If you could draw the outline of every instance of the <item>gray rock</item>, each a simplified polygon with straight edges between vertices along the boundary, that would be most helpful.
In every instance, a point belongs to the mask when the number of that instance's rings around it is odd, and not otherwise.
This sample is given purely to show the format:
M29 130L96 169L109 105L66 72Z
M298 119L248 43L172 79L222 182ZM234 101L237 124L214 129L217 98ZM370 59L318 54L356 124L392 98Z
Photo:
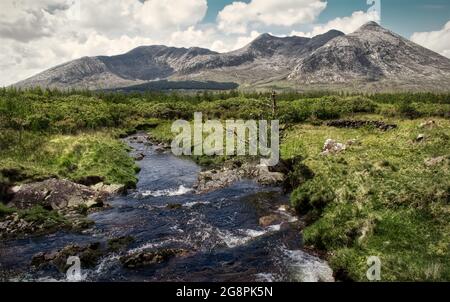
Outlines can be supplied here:
M336 154L346 150L347 148L347 146L345 144L339 143L336 141L331 139L327 139L322 150L322 153L320 154L325 155Z
M175 257L185 256L189 254L188 250L180 249L162 249L164 250L152 251L142 251L126 255L121 257L120 260L124 267L132 269L137 268L159 264L167 261Z
M14 189L15 194L9 205L19 209L25 209L39 205L47 209L58 210L68 208L75 208L83 205L88 207L97 206L102 206L105 200L105 196L101 194L97 191L89 187L71 182L67 180L51 179L41 182L27 184L16 187Z
M123 194L124 192L125 194L125 186L120 184L117 184L107 185L103 183L99 183L99 184L90 187L103 195L108 195L106 196L110 197Z

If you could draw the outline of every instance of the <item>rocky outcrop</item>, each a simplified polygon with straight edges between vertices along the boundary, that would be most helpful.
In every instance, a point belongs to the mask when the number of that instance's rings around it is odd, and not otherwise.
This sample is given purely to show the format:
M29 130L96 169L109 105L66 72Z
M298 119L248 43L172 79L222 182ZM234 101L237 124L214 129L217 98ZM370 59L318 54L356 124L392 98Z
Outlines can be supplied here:
M321 155L327 155L340 153L346 150L347 149L347 145L338 142L332 139L327 139L324 144Z
M41 182L26 184L13 188L14 196L8 206L20 209L26 209L38 205L50 210L59 210L67 208L74 208L82 206L90 207L102 207L106 199L105 195L89 187L71 182L67 180L49 179Z
M194 188L198 194L206 193L227 187L234 183L244 179L252 179L263 185L279 185L283 183L286 178L285 174L278 172L271 172L268 166L257 165L249 163L246 163L239 167L225 167L220 170L213 170L201 172L195 185Z
M79 257L82 268L91 268L95 266L100 258L105 254L105 250L100 246L102 245L98 242L92 243L86 246L72 245L67 246L60 250L46 253L44 252L39 253L33 256L31 263L31 265L37 268L40 268L47 265L51 265L57 268L61 272L66 272L69 267L66 260L70 257Z
M11 196L8 206L11 210L12 214L0 218L0 230L2 238L14 238L30 236L35 236L52 233L61 230L76 231L80 231L90 227L94 223L86 218L88 214L102 209L109 206L105 203L108 197L124 193L126 188L122 185L107 185L100 183L90 187L74 183L67 180L49 179L41 182L26 184L10 188Z
M337 121L332 121L327 123L327 126L331 127L342 128L350 128L355 129L365 127L373 127L378 129L382 131L386 131L391 130L397 128L397 125L393 124L386 124L385 122L381 121L371 121L351 120L335 120Z
M55 251L38 253L32 257L31 265L38 269L44 266L53 266L61 272L65 273L68 269L67 260L70 257L79 257L81 266L83 268L91 268L95 267L100 259L109 253L123 253L128 246L134 242L134 238L130 236L124 236L126 237L113 238L108 240L106 244L101 242L95 242L85 245L68 245L61 249Z
M160 264L166 262L175 257L181 257L189 255L189 251L182 249L162 249L164 250L150 251L142 251L134 253L129 254L121 257L120 260L124 267L131 269L140 268L153 265Z
M123 194L126 192L126 188L124 185L120 184L116 184L108 185L102 182L90 187L94 190L100 193L101 196L111 197Z
M435 87L442 89L449 85L450 63L449 59L422 47L382 27L374 22L369 22L353 33L333 39L315 51L300 59L294 70L289 76L291 80L306 84L316 84L321 83L325 84L359 82L371 83L382 82L388 87L412 87L416 86L424 88ZM443 83L434 83L442 79Z

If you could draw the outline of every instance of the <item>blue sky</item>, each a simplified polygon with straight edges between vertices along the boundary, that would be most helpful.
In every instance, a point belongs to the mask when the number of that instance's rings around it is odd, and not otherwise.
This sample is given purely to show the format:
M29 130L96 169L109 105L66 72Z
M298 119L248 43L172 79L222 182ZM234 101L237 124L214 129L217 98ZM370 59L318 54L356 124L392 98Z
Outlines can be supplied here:
M410 37L415 32L420 32L437 30L441 29L446 22L450 20L450 0L381 0L382 25L406 37ZM338 17L350 16L352 12L360 10L365 11L370 6L366 4L366 0L328 0L327 7L320 15L318 19L318 23L325 23ZM231 4L234 0L208 0L208 9L207 14L203 22L208 23L215 22L218 13L227 5ZM249 3L251 0L241 0L239 1Z

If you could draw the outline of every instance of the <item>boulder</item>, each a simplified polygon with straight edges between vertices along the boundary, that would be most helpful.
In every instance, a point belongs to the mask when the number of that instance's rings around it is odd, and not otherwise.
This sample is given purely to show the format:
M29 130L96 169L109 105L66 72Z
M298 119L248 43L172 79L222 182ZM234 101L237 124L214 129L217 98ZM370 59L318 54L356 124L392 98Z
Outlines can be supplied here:
M345 151L347 148L348 147L344 144L343 144L331 139L327 139L322 150L322 155L326 155L335 154Z
M419 134L416 139L416 142L421 142L425 140L426 138L425 134Z
M434 120L431 120L424 122L419 125L419 128L424 128L431 129L435 127L436 126L436 122Z
M100 258L105 254L105 250L101 248L101 244L97 242L85 246L73 245L69 245L60 250L45 253L41 252L33 256L31 263L31 265L38 268L47 265L52 265L56 267L60 272L65 272L69 267L66 260L70 257L74 257L76 256L80 258L80 263L83 268L91 268L95 266Z
M120 260L122 264L125 268L131 268L129 269L138 268L159 264L167 261L175 257L184 256L188 255L190 253L186 250L182 249L162 249L164 250L150 251L142 251L134 253L129 254L121 257Z
M259 223L261 227L269 227L269 226L281 224L283 222L283 218L279 215L275 214L273 214L266 216L262 217L259 219Z
M107 185L103 183L99 183L91 187L94 191L95 190L103 195L106 195L106 197L111 197L119 195L124 194L126 189L124 185L118 184Z
M145 154L141 153L138 153L133 156L134 160L138 161L142 161L145 157Z
M257 174L256 180L260 183L264 185L273 185L282 184L285 180L285 176L283 173L279 172L271 172L267 166L259 166L257 167L256 176Z
M230 167L226 166L219 170L213 170L201 172L194 187L198 193L206 193L227 187L234 183L244 179L254 179L260 184L269 186L282 184L286 179L285 173L279 172L272 172L268 166L245 163L239 167L231 166Z
M129 236L124 236L117 238L109 239L107 243L108 247L108 250L114 252L118 252L125 249L136 240L133 237Z
M89 187L71 182L67 180L49 179L41 182L26 184L13 188L14 196L8 205L20 209L27 209L39 205L46 209L60 210L67 208L75 208L81 206L86 206L90 207L95 206L102 206L105 200L105 196L97 191Z

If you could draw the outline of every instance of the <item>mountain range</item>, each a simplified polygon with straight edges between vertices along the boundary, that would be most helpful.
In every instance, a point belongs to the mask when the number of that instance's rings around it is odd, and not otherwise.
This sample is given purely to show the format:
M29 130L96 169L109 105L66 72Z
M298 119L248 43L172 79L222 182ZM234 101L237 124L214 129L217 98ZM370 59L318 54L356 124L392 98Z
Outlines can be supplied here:
M154 46L141 46L121 55L111 56L84 57L52 68L14 85L21 88L38 86L64 89L79 88L95 90L100 89L130 89L161 81L166 83L181 82L201 82L234 83L242 88L292 88L300 90L315 89L344 89L378 91L410 90L448 91L450 84L450 59L416 44L382 27L374 22L369 22L354 32L347 35L335 29L312 38L298 37L276 37L269 34L263 34L246 46L241 49L226 53L220 53L202 48L177 48L158 45Z

